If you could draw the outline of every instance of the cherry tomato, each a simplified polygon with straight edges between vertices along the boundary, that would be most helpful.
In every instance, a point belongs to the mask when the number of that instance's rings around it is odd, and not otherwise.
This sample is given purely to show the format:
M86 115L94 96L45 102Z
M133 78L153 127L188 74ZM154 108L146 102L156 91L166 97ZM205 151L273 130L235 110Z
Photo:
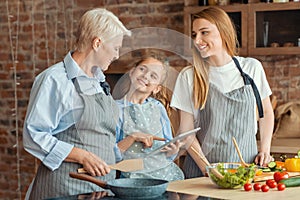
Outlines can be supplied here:
M259 183L255 183L253 186L254 190L257 191L261 190L261 184Z
M278 183L280 180L284 179L289 178L289 174L286 172L282 172L276 171L278 172L275 172L273 176L275 181Z
M264 192L268 192L269 190L269 186L267 185L262 185L261 189L263 193Z
M277 184L275 180L271 179L270 179L266 181L266 185L267 185L271 188L276 188L277 186Z
M245 185L244 183L244 189L245 191L249 191L252 190L252 185L250 183L246 183Z
M277 188L280 192L281 191L285 190L286 187L285 184L281 183L278 183Z

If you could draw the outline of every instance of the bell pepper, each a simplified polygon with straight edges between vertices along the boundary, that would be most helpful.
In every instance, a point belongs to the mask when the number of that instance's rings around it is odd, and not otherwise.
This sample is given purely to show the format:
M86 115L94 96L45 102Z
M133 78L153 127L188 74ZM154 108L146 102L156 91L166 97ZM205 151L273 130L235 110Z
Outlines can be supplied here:
M287 171L294 172L300 172L300 158L289 158L285 160L285 167Z

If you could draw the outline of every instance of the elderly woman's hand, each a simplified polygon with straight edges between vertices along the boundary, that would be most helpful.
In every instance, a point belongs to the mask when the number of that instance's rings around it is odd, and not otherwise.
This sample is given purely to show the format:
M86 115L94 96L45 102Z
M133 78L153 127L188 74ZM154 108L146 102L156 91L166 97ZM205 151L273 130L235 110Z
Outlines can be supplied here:
M71 152L68 156L65 161L68 162L73 162L82 164L84 169L91 175L94 176L104 176L109 173L110 173L110 167L100 158L96 155L91 152L85 150L80 148L74 147Z

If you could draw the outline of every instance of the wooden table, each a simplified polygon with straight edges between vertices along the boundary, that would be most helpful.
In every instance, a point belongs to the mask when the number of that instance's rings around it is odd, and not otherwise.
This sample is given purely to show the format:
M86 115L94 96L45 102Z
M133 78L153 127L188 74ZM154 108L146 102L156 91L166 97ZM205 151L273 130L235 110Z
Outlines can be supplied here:
M278 199L283 200L294 200L299 198L300 194L300 187L295 187L287 188L283 191L279 191L276 189L272 189L268 192L254 191L254 190L247 192L242 189L221 189L211 182L211 180L207 177L202 177L200 178L187 179L180 181L176 181L169 183L167 191L181 193L191 195L207 197L213 198L238 200L245 199L255 199L274 200Z

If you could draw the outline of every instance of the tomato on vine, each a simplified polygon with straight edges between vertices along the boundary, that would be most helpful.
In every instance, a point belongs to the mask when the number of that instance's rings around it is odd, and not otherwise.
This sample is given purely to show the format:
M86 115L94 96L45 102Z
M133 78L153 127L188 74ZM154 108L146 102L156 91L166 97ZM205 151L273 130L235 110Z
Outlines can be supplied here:
M277 186L277 184L275 180L271 179L270 179L266 181L266 185L267 185L271 188L276 188Z
M255 183L253 186L254 190L256 191L260 191L261 189L261 184L259 183Z
M262 185L261 189L263 193L264 192L268 192L269 190L269 186L267 185Z
M275 181L278 183L280 180L289 178L289 174L286 172L282 172L276 171L278 172L275 172L273 176Z
M249 191L252 190L252 186L251 183L248 183L244 184L244 189L245 191Z
M285 190L286 187L285 184L281 183L278 183L277 188L280 192L281 191Z

